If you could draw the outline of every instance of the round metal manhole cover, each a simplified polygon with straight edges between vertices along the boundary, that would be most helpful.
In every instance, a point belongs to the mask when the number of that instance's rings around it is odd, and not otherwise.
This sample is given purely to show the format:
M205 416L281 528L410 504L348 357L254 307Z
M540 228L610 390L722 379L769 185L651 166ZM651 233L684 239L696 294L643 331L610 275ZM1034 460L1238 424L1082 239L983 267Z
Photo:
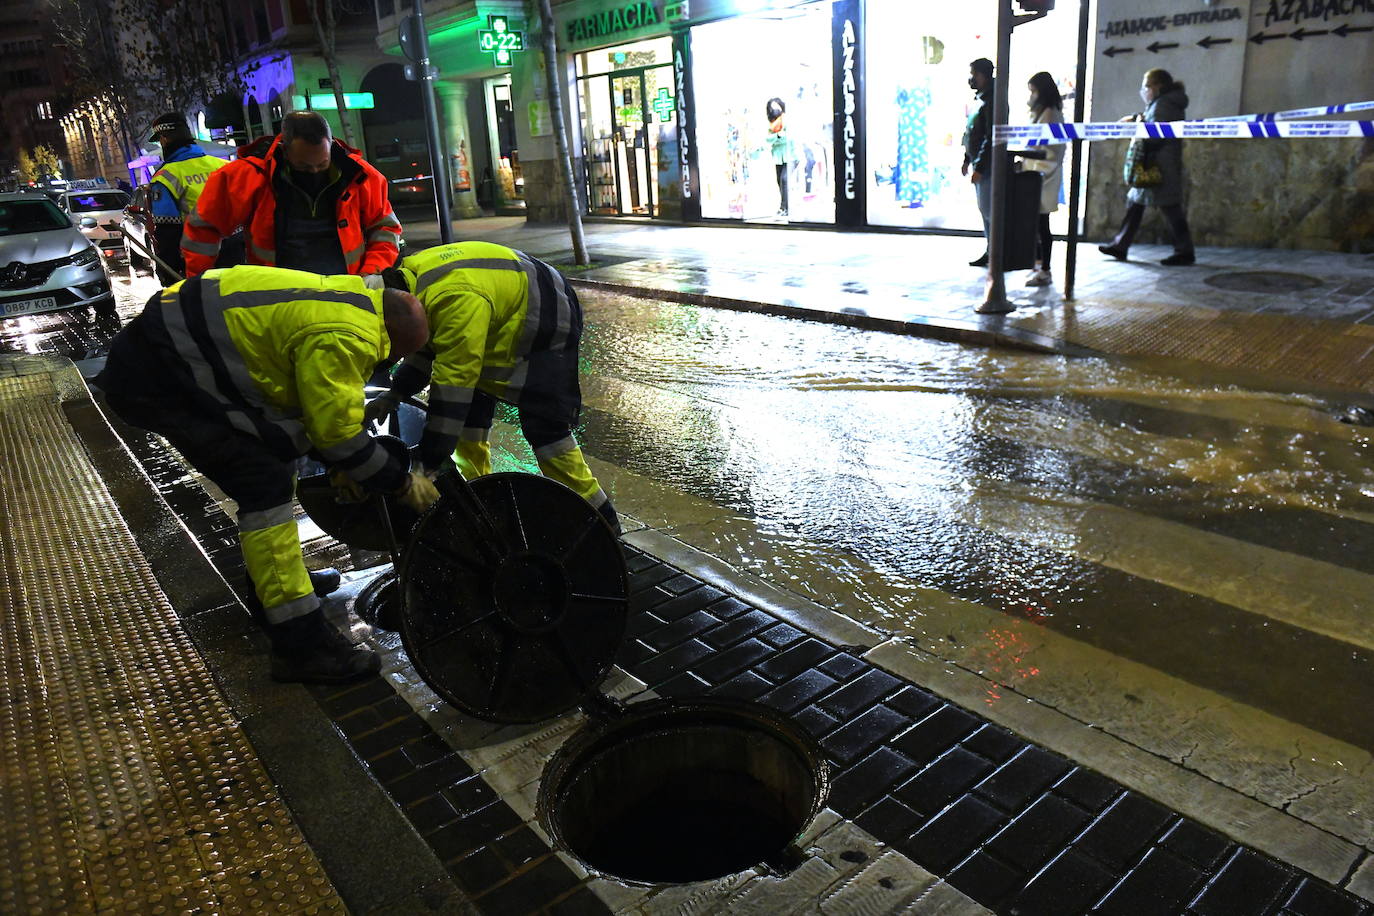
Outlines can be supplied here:
M1245 271L1212 275L1206 278L1204 282L1213 287L1232 291L1262 293L1292 293L1306 290L1322 285L1322 281L1314 277L1302 274L1272 271Z

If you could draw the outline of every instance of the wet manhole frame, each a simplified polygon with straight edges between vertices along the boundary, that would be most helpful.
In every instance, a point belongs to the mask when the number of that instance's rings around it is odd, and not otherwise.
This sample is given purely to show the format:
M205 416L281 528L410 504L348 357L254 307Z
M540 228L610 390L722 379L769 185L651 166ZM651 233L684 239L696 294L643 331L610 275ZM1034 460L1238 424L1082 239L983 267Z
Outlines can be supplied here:
M594 722L565 742L544 770L537 805L540 822L555 843L593 872L642 885L682 884L717 879L761 866L777 874L787 873L804 859L793 843L822 810L829 791L829 765L812 739L778 714L758 704L724 700L652 700L632 704L620 715Z
M1279 294L1301 292L1322 286L1323 282L1318 278L1303 274L1277 271L1238 271L1216 274L1207 277L1203 280L1207 285L1228 291L1273 294Z

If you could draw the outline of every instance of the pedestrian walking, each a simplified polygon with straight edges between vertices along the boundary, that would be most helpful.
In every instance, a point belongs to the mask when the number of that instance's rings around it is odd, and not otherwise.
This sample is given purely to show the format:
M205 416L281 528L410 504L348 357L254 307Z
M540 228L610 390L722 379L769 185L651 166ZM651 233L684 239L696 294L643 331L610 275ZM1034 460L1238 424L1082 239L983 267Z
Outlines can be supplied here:
M975 105L969 116L963 138L965 153L960 175L968 176L974 187L978 207L983 223L985 243L989 234L992 189L990 177L993 149L992 115L994 63L984 57L971 61L969 85L975 92ZM986 249L984 254L969 263L974 267L986 267L989 259Z
M1025 285L1033 287L1052 285L1051 264L1052 237L1049 214L1058 209L1062 180L1062 167L1066 149L1062 143L1020 152L1023 170L1039 172L1041 179L1041 187L1036 249L1036 265ZM1033 75L1028 82L1028 106L1034 124L1063 123L1063 99L1053 78L1048 72L1041 71Z
M618 534L620 525L617 513L588 466L571 430L582 409L577 364L584 317L574 289L554 268L522 252L491 243L463 242L434 247L404 259L398 268L382 273L386 286L415 293L425 308L432 336L427 345L397 368L388 393L368 404L367 416L370 421L390 415L402 398L413 396L429 384L428 414L418 451L422 471L432 476L454 464L467 480L491 471L489 438L497 399L517 406L521 429L544 475L568 486L594 506Z
M334 483L356 500L365 491L392 493L419 512L439 498L427 477L408 471L364 430L364 385L381 361L409 356L427 341L428 329L420 303L408 293L367 289L361 277L329 277L278 268L243 266L212 270L158 293L114 339L104 368L95 381L113 411L130 424L159 434L237 503L239 537L256 604L271 641L271 674L276 680L333 683L362 677L380 670L377 654L355 645L324 619L318 596L338 584L338 573L313 576L305 568L293 507L296 460L313 449L335 468Z
M210 175L228 164L225 160L209 154L197 144L184 115L178 111L170 111L158 117L150 129L149 140L160 145L162 164L150 181L149 208L153 222L153 243L157 276L164 286L174 283L186 272L181 249L181 243L185 222L193 212Z
M1110 244L1099 246L1099 252L1125 261L1147 206L1158 206L1168 223L1173 238L1174 252L1159 263L1168 266L1184 266L1195 264L1195 251L1183 207L1185 186L1182 141L1175 139L1141 139L1132 140L1126 159L1124 177L1130 188L1127 194L1127 210L1119 231ZM1183 84L1174 80L1168 71L1156 68L1144 73L1140 94L1146 106L1143 112L1121 119L1127 121L1163 122L1185 120L1188 98Z
M222 240L241 227L246 230L247 263L296 269L324 275L374 274L393 264L398 256L401 227L389 201L387 180L354 149L333 138L328 122L316 111L299 111L286 114L279 136L263 137L241 149L237 159L212 175L187 223L181 244L188 276L197 276L212 266Z

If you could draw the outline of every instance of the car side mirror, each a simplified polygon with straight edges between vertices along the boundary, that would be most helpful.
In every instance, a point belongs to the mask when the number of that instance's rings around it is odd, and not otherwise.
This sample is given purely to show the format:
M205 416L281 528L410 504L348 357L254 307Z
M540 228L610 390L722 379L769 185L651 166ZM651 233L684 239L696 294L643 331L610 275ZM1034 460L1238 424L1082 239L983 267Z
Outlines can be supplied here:
M95 218L87 216L80 219L80 226L83 228L96 228L98 224Z

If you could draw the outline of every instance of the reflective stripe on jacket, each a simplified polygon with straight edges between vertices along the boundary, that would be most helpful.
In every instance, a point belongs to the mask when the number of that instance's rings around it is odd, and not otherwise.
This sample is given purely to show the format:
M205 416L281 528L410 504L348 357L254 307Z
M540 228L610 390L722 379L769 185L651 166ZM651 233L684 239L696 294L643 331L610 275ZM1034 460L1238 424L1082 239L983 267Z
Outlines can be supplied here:
M274 266L284 224L282 208L287 205L274 194L274 181L278 168L284 168L280 137L261 139L240 150L239 158L214 173L207 182L195 209L187 219L181 245L189 277L200 275L213 265L221 240L246 225L247 263ZM377 273L396 262L401 228L389 202L386 179L364 160L360 152L333 140L332 162L341 172L345 185L336 202L335 223L348 274Z
M319 275L275 268L243 266L210 270L201 277L174 284L148 305L156 311L177 358L187 367L196 387L221 409L229 426L264 440L283 459L305 454L313 445L327 461L369 488L395 490L404 483L405 473L363 429L363 386L391 346L381 315L381 291L367 290L361 278Z
M430 383L429 412L420 452L426 465L454 450L476 388L511 403L519 405L532 355L578 349L583 319L575 298L567 294L564 278L550 266L519 251L487 242L462 242L427 249L402 261L402 266L414 276L413 290L423 305L430 324L431 337L425 349L406 359L393 380L393 392L411 396Z
M210 175L228 164L225 160L206 154L173 160L165 163L152 178L151 183L161 184L169 191L183 221L192 213Z

